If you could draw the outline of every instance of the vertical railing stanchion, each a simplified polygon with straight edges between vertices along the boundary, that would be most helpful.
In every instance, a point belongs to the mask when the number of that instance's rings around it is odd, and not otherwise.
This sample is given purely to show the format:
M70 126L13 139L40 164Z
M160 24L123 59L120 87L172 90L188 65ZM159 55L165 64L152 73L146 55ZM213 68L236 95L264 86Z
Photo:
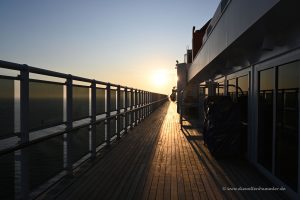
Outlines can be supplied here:
M148 93L146 90L145 99L145 104L148 105ZM148 107L147 105L145 109L146 113L146 118L148 115Z
M20 132L20 143L24 144L28 142L29 140L29 69L27 65L23 65L21 70L20 73ZM19 151L19 155L15 155L20 157L19 158L20 164L20 178L17 182L15 193L16 191L16 197L22 199L28 199L29 197L30 190L29 189L29 167L28 158L29 156L25 149L23 149Z
M141 108L143 105L143 104L141 96L141 90L139 90L139 104ZM140 109L139 112L139 118L140 122L142 119L141 115L142 117L142 109Z
M150 92L148 92L147 97L147 103L150 104L151 103L150 98ZM150 115L150 106L148 106L147 115Z
M91 124L92 122L91 129L91 159L95 159L96 155L96 123L95 125L96 119L96 82L97 81L93 80L91 86Z
M142 98L143 106L145 105L145 91L142 91ZM145 119L145 108L144 106L142 110L142 119Z
M137 108L136 117L139 124L141 121L139 115L140 117L139 113L140 115L140 108L141 106L140 101L141 101L139 97L140 92L141 91L137 89L137 92L136 97L137 101L136 105L138 109Z
M141 96L141 89L139 95L140 102L139 102L141 107L144 106L143 103ZM141 115L142 111L140 108L140 111L139 116L141 122L142 120L142 116L141 118L142 114Z
M111 123L110 125L111 119L109 118L111 114L111 90L110 83L107 83L106 92L107 96L106 94L106 117L108 117L108 119L106 121L106 143L108 147L110 145L111 135Z
M67 116L66 129L70 131L73 127L73 84L72 75L69 75L66 82L66 102L67 112L66 110ZM64 164L67 171L68 176L72 176L72 161L71 157L72 151L71 141L72 133L69 132L64 135L64 139L66 147L65 149L66 151L64 155L65 155L65 160L64 158L65 163L66 164Z
M138 108L137 110L138 106L138 91L139 90L135 89L135 93L134 98L135 96L135 107L136 109L134 113L135 117L135 127L137 125L138 121Z
M152 94L154 93L150 93L149 99L151 104L150 109L150 115L152 112L152 107L153 109L152 101L153 103L152 98Z
M117 120L117 139L120 139L121 125L121 120L124 120L120 117L119 113L120 115L121 103L121 92L120 85L118 85L117 88L117 115L118 113Z
M144 101L146 106L148 104L148 100L147 97L148 93L149 92L145 91L144 98L145 100ZM145 108L145 113L144 117L146 118L148 116L148 112L147 114L148 111L147 111L148 107Z
M131 103L130 110L133 110L134 102L134 90L135 89L131 88L131 96L130 100L131 98ZM134 115L133 114L135 113L131 112L130 111L131 118L130 126L131 130L133 127L134 119Z
M128 108L128 103L129 105L128 98L128 94L127 87L124 88L125 95L124 99L125 97L125 105L124 112L127 112ZM128 113L125 113L125 128L124 133L127 133L128 121Z

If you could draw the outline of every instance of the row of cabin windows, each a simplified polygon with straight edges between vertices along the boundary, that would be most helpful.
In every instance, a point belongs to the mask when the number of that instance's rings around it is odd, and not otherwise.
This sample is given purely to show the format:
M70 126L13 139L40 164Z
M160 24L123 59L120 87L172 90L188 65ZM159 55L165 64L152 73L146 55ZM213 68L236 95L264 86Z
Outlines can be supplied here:
M298 142L299 132L299 105L300 67L300 61L296 61L288 64L260 71L258 75L258 134L257 142L258 146L257 153L257 160L262 166L296 191L298 187L298 170L299 146ZM231 97L235 102L242 102L246 103L248 98L249 84L249 79L247 74L239 77L227 80L227 95ZM215 80L217 82L216 95L220 96L224 95L224 78ZM246 105L246 110L242 111L242 120L247 123L247 113L248 109Z
M298 153L299 146L298 142L299 132L299 97L300 75L300 61L295 62L276 67L270 68L259 72L258 109L258 150L257 157L260 164L296 191L298 186Z
M233 100L236 100L238 96L239 97L244 96L248 96L248 87L249 89L248 82L248 75L244 75L239 77L227 80L227 95L232 97ZM216 91L216 95L221 96L225 95L224 94L224 78L216 80L217 84Z

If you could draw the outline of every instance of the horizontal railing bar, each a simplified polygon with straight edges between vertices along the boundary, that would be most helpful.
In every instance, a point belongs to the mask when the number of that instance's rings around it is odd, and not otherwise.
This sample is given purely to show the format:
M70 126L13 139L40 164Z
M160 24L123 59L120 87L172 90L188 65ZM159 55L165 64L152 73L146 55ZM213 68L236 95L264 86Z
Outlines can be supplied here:
M17 146L10 147L6 149L0 150L0 156L28 147L33 145L61 135L72 132L85 127L102 123L109 119L114 118L120 115L124 115L127 113L133 112L140 109L144 108L163 101L167 100L169 98L165 98L148 104L137 108L120 113L115 114L108 117L103 118L99 119L92 123L89 123L77 126L72 128L72 129L61 131L58 132L50 135L44 136L40 138L32 140L26 143L22 143L17 145Z
M12 76L0 75L0 79L4 79L13 80L19 80L21 79L17 76Z
M73 84L71 85L73 86L87 88L91 88L91 86L87 85Z
M45 80L35 79L29 79L30 82L45 83L47 83L57 85L66 85L66 84L62 82L52 81Z
M21 65L22 67L22 65L15 63L5 61L1 60L0 61L0 67L2 68L14 70L18 70L18 71L22 69Z

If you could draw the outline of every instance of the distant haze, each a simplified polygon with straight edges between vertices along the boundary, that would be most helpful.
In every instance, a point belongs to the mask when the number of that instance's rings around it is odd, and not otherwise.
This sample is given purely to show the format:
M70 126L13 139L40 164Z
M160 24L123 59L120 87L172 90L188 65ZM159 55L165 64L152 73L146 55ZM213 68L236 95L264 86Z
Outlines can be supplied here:
M172 88L176 83L176 73L175 69L176 60L182 61L187 46L191 47L192 27L201 28L212 16L220 0L106 0L92 0L86 1L72 0L45 0L41 1L37 0L16 1L12 0L0 0L0 7L0 60L15 62L81 76L161 93L170 94ZM154 84L156 74L163 69L165 81L160 84Z

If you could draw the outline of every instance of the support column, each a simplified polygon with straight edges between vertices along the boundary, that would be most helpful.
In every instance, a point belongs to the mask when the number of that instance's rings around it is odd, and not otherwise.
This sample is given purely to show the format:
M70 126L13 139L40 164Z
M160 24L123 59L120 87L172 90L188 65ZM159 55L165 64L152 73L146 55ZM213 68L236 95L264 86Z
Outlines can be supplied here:
M20 73L20 143L23 144L27 143L29 140L29 68L27 65L23 65L23 67ZM16 151L16 156L19 156L20 166L20 178L17 182L16 195L17 199L28 199L29 197L30 190L29 189L29 172L28 153L26 149L22 149L17 152Z
M106 117L110 117L111 113L111 93L110 88L111 90L110 83L107 83L106 92L107 96L106 101ZM107 132L106 143L108 147L110 145L111 133L111 125L110 123L111 119L107 119L106 124L107 130L106 134Z
M91 123L95 123L96 121L96 82L94 79L91 85ZM94 159L95 159L96 155L96 124L93 124L91 127L91 158Z
M125 113L128 109L128 103L129 105L128 98L128 93L127 88L126 86L124 90L125 92L125 106L124 111ZM126 113L125 116L125 128L124 133L127 133L128 121L128 113Z
M121 114L120 113L121 105L121 92L120 85L118 85L117 88L117 114ZM121 118L120 115L118 115L117 118L117 139L120 139L121 125L122 116Z
M69 75L67 79L66 86L66 90L67 96L66 101L67 113L67 121L66 125L67 130L71 130L73 127L73 84L72 75ZM65 156L66 156L65 161L65 167L69 176L72 176L72 161L71 157L72 151L71 141L72 133L68 133L64 134L64 140L66 145L66 149Z

